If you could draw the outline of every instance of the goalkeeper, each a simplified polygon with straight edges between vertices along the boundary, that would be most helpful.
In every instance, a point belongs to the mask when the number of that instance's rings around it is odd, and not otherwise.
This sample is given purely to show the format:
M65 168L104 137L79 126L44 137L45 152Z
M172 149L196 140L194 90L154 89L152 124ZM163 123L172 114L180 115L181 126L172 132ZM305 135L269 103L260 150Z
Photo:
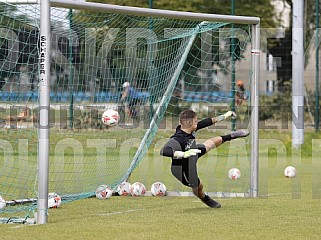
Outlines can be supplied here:
M204 119L198 122L197 116L195 112L191 110L185 110L180 114L179 119L180 124L176 129L175 133L164 146L161 150L161 155L172 158L171 172L182 184L192 188L192 192L205 204L212 208L220 208L222 204L210 198L203 190L203 185L198 177L196 164L199 157L200 157L214 148L219 146L223 143L237 138L249 136L249 130L239 130L223 136L212 137L201 144L196 144L195 139L196 131L214 124L231 117L236 117L236 113L229 111L224 114L217 117Z

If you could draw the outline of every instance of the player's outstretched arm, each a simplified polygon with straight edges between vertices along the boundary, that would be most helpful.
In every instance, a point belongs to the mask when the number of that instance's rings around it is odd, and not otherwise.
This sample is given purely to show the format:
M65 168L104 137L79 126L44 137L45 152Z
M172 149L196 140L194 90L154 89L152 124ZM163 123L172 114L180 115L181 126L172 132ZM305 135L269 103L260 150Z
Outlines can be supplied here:
M236 113L232 111L229 111L224 114L217 117L212 118L213 123L215 123L228 119L226 118L230 118L230 117L234 119L235 117L236 119Z
M208 127L214 124L213 119L211 118L207 118L205 119L204 119L198 122L197 126L197 130L201 130L200 129Z

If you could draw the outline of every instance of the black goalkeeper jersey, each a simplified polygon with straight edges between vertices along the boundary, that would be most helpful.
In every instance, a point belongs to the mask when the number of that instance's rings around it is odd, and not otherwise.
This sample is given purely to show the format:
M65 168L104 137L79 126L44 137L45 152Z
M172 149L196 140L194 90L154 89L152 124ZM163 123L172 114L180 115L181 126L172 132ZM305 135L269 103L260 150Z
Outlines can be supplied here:
M203 128L213 125L212 119L211 118L207 118L197 123L197 129L193 132L189 134L181 130L181 125L177 126L176 131L175 133L165 145L161 151L161 155L173 158L173 155L175 151L186 151L192 148L196 148L195 136L197 131Z

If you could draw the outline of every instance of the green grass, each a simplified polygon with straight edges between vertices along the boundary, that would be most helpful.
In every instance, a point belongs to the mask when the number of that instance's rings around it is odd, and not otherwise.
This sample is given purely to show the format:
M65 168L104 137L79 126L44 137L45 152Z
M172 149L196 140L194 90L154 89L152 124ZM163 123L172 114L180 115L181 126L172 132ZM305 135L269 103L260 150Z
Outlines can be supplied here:
M113 197L107 200L98 200L94 198L84 199L65 204L61 208L49 210L48 223L44 225L30 225L14 224L0 225L0 239L98 239L102 238L109 239L276 239L320 239L321 211L320 205L321 193L321 162L319 158L321 151L321 145L315 143L319 141L319 135L312 132L306 131L305 142L300 152L291 149L291 136L289 132L267 131L260 131L260 197L255 199L244 198L218 199L222 204L222 209L210 209L194 197ZM231 181L226 178L226 170L235 164L241 167L248 164L247 160L241 156L236 159L226 161L219 155L228 153L228 147L223 147L216 153L210 154L199 162L199 174L204 183L206 191L215 189L215 184L221 189L243 190L248 184L249 176L243 175L240 181ZM159 157L159 147L156 143L164 137L168 137L171 133L164 131L158 133L154 142L147 155L132 175L130 181L142 181L148 189L150 183L157 180L162 180L170 190L181 185L171 176L169 168L169 160ZM283 170L286 165L294 165L298 171L297 177L293 179L283 178ZM202 137L207 138L211 133L203 132ZM179 190L190 191L183 187Z
M195 198L187 197L165 197L161 198L151 197L114 197L105 201L93 199L80 200L57 209L49 210L49 223L45 225L28 226L18 225L0 225L1 239L98 239L102 238L111 239L273 239L319 239L321 219L320 201L312 199L304 194L300 199L292 199L290 194L264 199L220 199L223 207L219 209L209 209Z

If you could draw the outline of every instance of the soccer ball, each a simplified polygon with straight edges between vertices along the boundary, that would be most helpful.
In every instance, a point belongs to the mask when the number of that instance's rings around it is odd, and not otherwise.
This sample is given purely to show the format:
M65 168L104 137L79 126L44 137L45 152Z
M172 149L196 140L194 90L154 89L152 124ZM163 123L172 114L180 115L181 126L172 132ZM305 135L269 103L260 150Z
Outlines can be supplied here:
M288 178L293 178L295 177L297 172L295 167L291 166L289 166L285 168L284 172L284 176Z
M167 190L165 185L161 182L156 182L152 184L151 189L151 194L154 196L163 196L165 195Z
M241 171L237 168L231 168L228 173L228 177L233 180L239 179L241 176Z
M145 185L139 182L135 182L135 183L131 185L130 189L132 197L133 196L140 196L145 194L146 192L146 187L144 186Z
M117 193L121 196L127 196L131 194L130 191L131 191L130 187L131 187L130 183L126 182L122 182L122 183L118 185L117 189Z
M96 192L96 198L103 200L105 199L109 199L112 195L112 189L107 185L99 185L101 186L97 187Z
M6 203L5 199L0 196L0 210L4 209L6 207Z
M56 208L60 207L62 203L62 199L61 198L57 193L52 192L48 194L48 208Z
M117 111L110 109L104 112L102 116L102 120L103 124L109 126L113 126L117 125L119 119L119 115Z

